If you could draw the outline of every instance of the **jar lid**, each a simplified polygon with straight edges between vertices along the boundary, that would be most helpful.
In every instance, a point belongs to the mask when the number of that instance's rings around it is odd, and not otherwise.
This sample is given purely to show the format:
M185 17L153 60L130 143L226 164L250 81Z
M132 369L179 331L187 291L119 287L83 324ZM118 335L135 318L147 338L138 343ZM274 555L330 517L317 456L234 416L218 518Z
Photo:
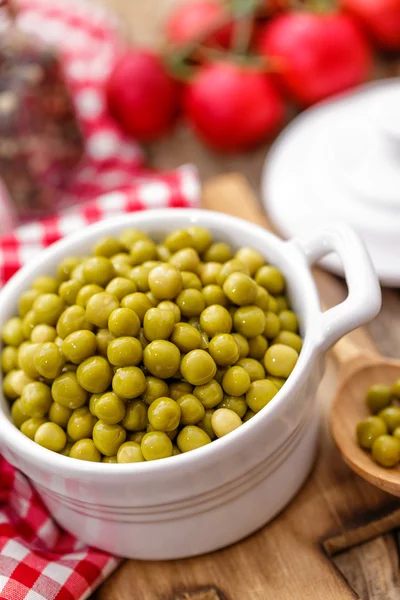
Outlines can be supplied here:
M365 241L382 284L393 286L400 286L400 148L400 79L392 79L369 84L309 109L294 119L273 144L265 164L262 183L263 203L273 224L285 238L331 224L345 222L352 226ZM341 265L336 256L325 258L322 264L336 273L343 274Z

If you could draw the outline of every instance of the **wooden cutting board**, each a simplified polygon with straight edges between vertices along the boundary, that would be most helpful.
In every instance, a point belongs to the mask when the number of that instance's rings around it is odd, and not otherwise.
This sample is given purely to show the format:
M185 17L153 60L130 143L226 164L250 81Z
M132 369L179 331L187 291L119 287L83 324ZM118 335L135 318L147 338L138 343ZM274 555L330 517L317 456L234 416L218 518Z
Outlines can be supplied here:
M387 534L341 554L333 562L328 554L388 530L399 520L399 514L392 511L398 506L398 501L373 487L352 473L342 461L331 439L327 426L330 401L334 393L336 372L334 364L330 361L318 395L323 418L320 449L314 471L297 496L281 514L261 530L247 539L226 549L202 557L168 562L152 562L128 561L103 585L96 596L100 600L273 600L347 600L358 598L394 600L400 597L397 550L393 535ZM213 178L203 188L203 207L235 215L264 226L268 226L245 179L238 174ZM327 305L338 303L345 295L344 286L331 276L316 270L316 278L324 301ZM354 340L365 345L372 343L362 330L353 334ZM322 542L333 536L332 540L324 548ZM387 514L389 519L375 520ZM363 522L367 527L357 529Z

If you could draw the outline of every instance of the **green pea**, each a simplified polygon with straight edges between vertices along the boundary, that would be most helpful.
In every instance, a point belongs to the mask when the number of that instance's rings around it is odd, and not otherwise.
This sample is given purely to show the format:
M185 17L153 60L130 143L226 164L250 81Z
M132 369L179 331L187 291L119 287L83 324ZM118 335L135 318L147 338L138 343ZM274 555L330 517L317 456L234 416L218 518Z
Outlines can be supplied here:
M143 456L147 461L160 459L170 457L172 454L173 448L171 440L165 432L159 431L153 431L145 434L141 442L141 449Z
M246 401L249 407L253 412L257 413L268 404L277 393L278 391L274 384L270 380L266 379L260 379L262 380L253 381L251 384L249 389L246 394Z
M12 317L7 321L3 327L2 332L2 339L4 344L17 347L24 341L25 337L23 332L22 323L22 319L19 317Z
M64 309L64 302L56 293L46 293L41 295L33 302L33 310L36 324L44 323L51 326L55 326Z
M129 441L121 445L118 451L117 456L117 463L125 463L142 462L145 460L143 456L140 443Z
M215 433L219 438L224 436L231 432L242 424L241 420L237 413L232 410L225 408L218 408L214 413L212 417L211 422L213 429Z
M400 440L396 437L384 434L375 439L372 445L372 455L375 461L382 466L388 468L396 466L400 459Z
M69 452L69 457L80 460L83 460L93 462L101 462L101 454L95 445L92 439L86 438L88 439L81 439L75 442L71 448Z
M162 397L153 401L148 408L148 418L151 425L153 426L155 430L160 431L169 432L175 430L179 425L181 416L181 412L179 404L170 398L166 397Z
M46 422L39 426L36 432L34 439L35 442L43 447L53 451L58 452L62 451L66 444L67 440L66 434L62 428L56 424L50 422Z
M24 413L29 415L30 417L41 418L48 412L52 403L52 397L50 388L45 383L39 382L34 382L26 385L22 391L21 400L21 407Z
M20 428L21 432L30 439L34 440L37 431L39 427L43 424L47 422L45 418L29 418L23 422Z
M95 334L88 330L78 330L67 336L63 342L62 351L67 360L75 364L79 364L95 354L97 349L97 339Z
M122 426L117 424L109 425L100 420L95 425L93 429L93 442L100 453L106 456L112 456L116 455L120 446L125 442L126 436L126 431Z
M375 384L369 388L366 397L366 401L367 405L371 412L376 413L383 409L389 404L391 396L391 389L388 385Z
M106 391L110 385L113 378L113 372L111 366L105 358L100 356L93 356L87 359L79 365L76 374L78 381L82 388L92 393L101 393Z
M146 388L146 382L144 374L140 368L133 366L118 368L112 379L112 388L115 394L121 398L126 399L131 399L136 398L144 392Z
M289 377L296 364L298 357L298 353L292 348L288 346L284 346L283 344L275 344L266 351L264 359L264 365L269 374L276 377Z
M91 414L88 407L81 407L73 411L67 425L67 432L71 440L75 442L81 439L88 438L92 437L93 428L96 422L96 418Z
M206 445L211 442L211 438L204 430L199 427L195 425L188 425L183 428L180 432L177 437L177 445L180 451L184 453L185 452L191 451Z
M55 423L64 429L67 427L68 423L73 411L70 409L55 402L53 402L50 407L48 415L49 420Z
M69 371L61 374L54 381L52 385L51 391L54 401L69 409L74 409L79 408L87 402L88 394L86 390L80 385L74 372Z

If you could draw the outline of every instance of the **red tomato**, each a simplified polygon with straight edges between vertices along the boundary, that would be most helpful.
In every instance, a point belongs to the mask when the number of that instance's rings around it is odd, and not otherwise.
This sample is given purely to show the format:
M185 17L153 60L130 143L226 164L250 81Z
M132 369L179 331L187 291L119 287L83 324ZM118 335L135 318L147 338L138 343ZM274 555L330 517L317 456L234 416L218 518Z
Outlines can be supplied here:
M108 82L107 89L107 96L110 112L125 130L140 141L149 141L157 138L166 133L171 127L178 112L180 100L180 86L168 76L160 57L150 52L141 50L131 50L126 52L118 62Z
M377 44L384 49L391 50L400 50L400 0L342 0L342 6L358 19L364 25L366 29Z
M228 62L220 62L203 66L185 89L183 99L184 111L192 128L201 139L215 149L228 152L245 150L257 144L276 131L283 119L283 103L269 76Z
M168 41L177 46L180 46L197 38L212 27L216 23L224 18L226 10L222 4L211 0L196 0L196 1L181 5L172 13L166 24L166 33ZM230 44L232 32L232 24L220 27L203 42L212 46L217 45L227 49Z
M292 12L280 15L267 24L259 36L257 46L259 52L271 58L277 58L277 76L283 86L298 103L304 106L310 105L329 96L361 83L367 78L371 67L371 53L366 41L355 23L346 15L335 13Z

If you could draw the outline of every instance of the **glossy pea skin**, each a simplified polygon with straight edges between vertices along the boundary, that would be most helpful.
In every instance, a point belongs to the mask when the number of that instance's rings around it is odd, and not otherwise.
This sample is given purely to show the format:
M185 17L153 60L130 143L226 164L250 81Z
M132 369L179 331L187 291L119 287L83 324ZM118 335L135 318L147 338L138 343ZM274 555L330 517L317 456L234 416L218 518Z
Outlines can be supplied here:
M29 418L23 422L20 428L21 432L27 437L32 440L34 440L37 431L39 427L43 424L47 422L47 420L43 418Z
M198 427L204 431L208 435L211 440L213 440L217 437L212 427L211 422L212 416L216 410L212 409L207 409L204 416L202 420L197 423L197 427Z
M285 282L283 276L277 268L270 265L264 265L258 269L255 276L255 280L257 284L263 287L270 293L275 295L283 292L285 286Z
M144 365L153 376L163 379L167 379L174 376L177 372L179 368L181 360L179 349L175 345L168 341L164 340L156 340L147 345L144 350L144 355L143 357Z
M279 344L275 344L266 351L264 359L264 365L269 374L276 377L289 377L296 364L298 357L298 353L293 348Z
M86 316L85 309L80 306L74 305L67 308L63 312L58 320L56 328L57 335L63 339L75 331L82 330L92 330L93 326L86 320Z
M164 300L157 305L157 308L161 310L168 310L172 312L174 316L174 320L176 324L177 323L180 322L181 318L181 313L179 307L173 302L168 300Z
M39 374L46 379L54 379L60 375L65 363L65 359L61 348L53 342L43 343L36 353L34 359L35 366Z
M171 336L171 342L182 352L186 353L192 350L196 349L201 348L202 340L200 332L195 328L189 324L183 322L179 322L174 325Z
M132 245L130 250L130 254L132 261L133 265L140 265L145 262L150 260L154 260L157 258L157 254L156 247L153 241L149 239L145 239L143 240L139 240Z
M22 318L32 309L34 301L41 293L37 290L33 289L29 289L21 294L18 303L18 312L20 317ZM9 342L4 342L7 343Z
M100 293L104 291L104 288L96 284L88 284L79 289L75 302L77 305L86 308L88 300L97 293Z
M143 352L142 345L138 339L130 337L120 337L113 340L108 344L107 351L107 357L109 362L115 367L134 366L138 365L142 361Z
M122 426L129 431L141 431L145 429L148 423L148 407L142 400L136 399L127 402L125 416L122 422Z
M7 373L18 367L18 349L12 346L8 346L3 349L1 356L1 369L3 373Z
M176 303L180 310L182 315L187 318L196 317L200 315L206 307L204 298L202 294L199 290L193 289L183 289L176 299Z
M378 413L378 417L384 420L387 426L389 432L392 433L396 428L400 426L400 407L394 406L387 406Z
M129 308L135 312L139 318L140 322L143 323L143 320L146 313L153 306L148 298L145 293L137 292L124 297L121 302L121 307Z
M94 256L84 260L82 269L84 280L86 284L95 284L104 288L115 275L113 264L108 258L101 256Z
M95 445L92 439L88 438L84 438L75 442L71 448L70 447L69 456L71 458L92 462L101 462L101 454Z
M46 422L39 426L35 434L34 441L43 447L53 451L58 452L62 451L66 444L67 440L66 434L62 428L56 424L50 422Z
M169 395L169 388L167 383L163 379L157 378L153 376L146 376L145 379L146 383L146 387L144 391L141 396L143 401L148 405L158 398Z
M225 263L233 258L232 252L230 247L227 243L223 242L215 242L217 243L212 243L203 255L202 258L204 262L216 262Z
M25 387L28 383L32 383L35 381L30 377L23 371L19 369L13 369L4 376L3 383L3 390L5 397L12 400L16 399L20 397Z
M53 402L50 407L48 414L48 420L55 423L64 429L67 427L68 423L73 411L70 409L55 402Z
M223 265L219 262L208 262L206 263L201 263L198 268L198 273L202 283L204 287L205 286L213 284L217 284L217 277L219 272Z
M391 397L391 389L388 385L376 384L369 388L366 397L366 403L369 409L373 413L377 413L388 405L390 401Z
M223 401L218 404L217 409L224 408L230 409L234 412L241 418L243 418L247 411L248 407L244 396L238 396L224 395Z
M188 228L188 232L192 240L193 247L197 250L200 254L204 252L209 248L212 243L212 238L210 232L206 229L197 225L195 225Z
M219 305L212 305L205 308L200 315L200 324L201 328L209 337L213 337L216 335L224 333L230 333L232 329L232 318L227 309Z
M129 251L133 244L140 240L144 240L149 239L149 236L145 233L141 231L133 229L127 229L121 232L119 236L119 240L126 251Z
M255 299L253 303L255 305L262 309L264 311L269 311L270 296L266 290L260 286L257 285L257 291Z
M223 397L223 390L220 384L214 379L205 384L201 385L195 387L193 391L193 395L198 398L205 408L206 409L210 409L215 407L222 401Z
M108 318L108 329L113 336L118 337L130 336L135 337L139 333L140 327L140 320L137 314L129 308L125 307L114 309Z
M199 427L195 425L188 425L183 428L178 434L176 442L179 449L182 453L194 450L203 446L211 442L211 438L204 430Z
M21 428L22 424L31 417L25 413L22 408L20 399L18 399L13 402L11 409L11 416L14 424L17 428Z
M70 277L72 270L80 263L80 259L76 257L65 257L59 264L57 268L57 276L60 281L67 281Z
M71 280L66 281L61 284L58 292L60 297L67 306L75 305L77 300L78 294L82 287L82 283L79 281L73 279L69 279Z
M97 349L97 341L96 336L92 331L86 330L78 330L67 336L64 341L62 347L62 351L67 360L75 364L79 364L95 354Z
M55 326L64 309L64 304L61 298L57 294L51 293L41 294L33 303L33 310L36 324L44 323L51 326Z
M236 253L234 257L247 267L248 271L251 276L254 276L257 271L265 264L265 260L263 256L257 251L251 248L247 247L241 247Z
M85 315L88 322L100 328L107 328L109 318L113 311L119 308L119 301L116 296L107 292L102 292L92 296L88 301Z
M265 316L263 311L259 307L252 305L254 306L246 306L240 307L235 311L233 321L234 327L236 332L242 334L246 339L250 339L262 334L264 332L265 324Z
M251 382L265 378L265 370L262 364L258 361L254 359L246 357L237 361L236 365L241 366L247 371L250 377Z
M52 385L51 392L54 401L63 406L72 410L80 407L87 403L88 395L87 391L80 385L74 372L65 372L58 376L54 381Z
M26 314L22 320L22 331L24 338L29 339L33 330L37 323L37 320L34 312L33 309Z
M249 374L243 367L239 366L233 366L227 370L222 379L222 387L227 394L233 396L241 396L247 392L250 387L251 383Z
M121 445L118 451L117 456L117 463L125 463L142 462L145 460L142 453L140 443L129 441Z
M162 263L150 271L148 278L149 289L158 300L171 300L177 296L182 290L182 278L179 269L172 264L166 263Z
M223 263L217 275L216 280L218 285L222 287L225 282L230 275L234 273L241 273L249 276L249 272L247 266L238 259L235 258Z
M372 456L377 463L382 466L388 468L396 466L400 459L400 440L396 437L384 434L375 439L372 445Z
M81 439L90 438L92 435L93 428L96 422L96 418L90 412L88 407L81 407L73 411L68 422L67 427L67 432L70 439L75 442Z
M177 251L170 257L169 262L171 264L181 271L187 271L196 273L200 264L200 260L198 254L195 249L188 247Z
M97 418L110 425L116 424L122 421L125 415L126 408L125 406L125 402L113 392L107 392L97 399L93 408L94 413ZM88 437L87 435L82 437Z
M166 236L164 243L168 250L173 253L178 251L187 247L193 247L194 241L188 230L182 229L178 229L173 231Z
M387 426L384 420L379 417L375 416L369 416L364 420L357 424L356 433L358 443L362 448L367 449L371 449L373 443L379 436L387 433Z
M137 289L135 284L132 280L125 277L119 276L112 279L106 286L105 291L116 296L120 302L125 296L134 293L138 290Z
M239 360L239 349L232 335L228 334L217 334L210 340L208 350L215 362L219 366L231 366Z
M190 288L202 291L202 283L199 277L195 273L188 271L181 271L182 285L182 289L188 289Z
M297 317L293 311L289 310L284 310L279 313L279 317L280 325L281 330L289 331L295 333L298 331L298 322Z
M216 372L216 365L212 357L205 350L197 349L186 354L182 360L180 369L184 379L193 385L202 385L213 379Z
M169 338L174 328L175 322L174 316L172 312L153 307L146 312L143 322L143 328L144 334L147 340L152 341L160 339L164 339L165 340Z
M41 294L46 293L52 293L56 294L58 290L59 286L59 281L53 277L45 275L43 275L36 278L32 284L32 288L38 290Z
M158 431L170 432L175 430L179 425L181 416L181 412L179 404L170 398L166 397L162 397L154 400L148 408L148 419L153 428Z
M104 357L98 356L92 356L81 363L78 367L76 374L78 381L82 388L91 393L101 393L107 390L111 383L113 376L113 372L109 363Z
M290 331L286 331L282 330L278 334L273 340L273 344L281 344L292 347L297 353L301 352L303 342L302 341L301 337L297 334Z
M128 437L128 441L131 441L136 442L139 444L140 444L146 432L145 430L141 431L138 431L130 433Z
M119 448L125 441L126 437L126 430L119 424L111 425L107 424L100 420L95 425L93 429L93 442L100 453L106 456L116 456Z
M240 334L237 333L233 333L232 336L237 345L239 352L239 359L247 357L249 355L250 349L249 341Z
M193 390L193 386L189 383L185 381L178 381L170 384L168 393L164 394L176 401L181 397L187 394L191 394Z
M41 344L36 344L29 342L23 342L18 349L18 366L28 375L33 378L39 378L40 375L35 365L35 357L41 347Z
M229 299L233 303L239 306L245 306L250 305L256 300L258 286L254 280L244 273L235 272L229 275L223 284L223 289L224 293Z
M278 391L276 387L270 380L266 379L263 379L252 382L246 394L246 401L249 407L252 411L256 413L258 412L271 401Z
M44 324L39 324L33 328L30 339L32 343L37 343L54 342L57 335L56 330L53 326L48 325Z
M224 436L231 432L242 424L240 417L233 411L229 409L225 408L219 408L213 413L211 420L211 424L215 433L219 438Z
M25 338L22 327L22 319L19 317L12 317L7 321L3 327L2 332L2 339L5 345L17 347L23 342Z
M141 451L146 461L162 459L172 456L173 448L171 440L165 432L158 431L154 431L145 434L141 442Z
M106 357L108 351L108 347L111 341L116 338L110 333L108 329L99 329L96 334L96 338L97 350L96 354Z
M201 402L192 394L185 394L178 399L177 403L180 408L181 413L180 422L181 425L195 425L204 418L205 414L205 409Z
M140 368L135 366L128 366L126 367L118 368L112 379L112 388L114 393L121 398L126 399L131 399L136 398L144 392L146 388L146 383L145 376Z
M24 413L31 417L38 418L44 417L49 410L52 403L52 398L51 391L48 385L42 382L34 382L32 383L28 383L24 388L21 395L21 407Z
M265 354L268 347L268 343L266 339L263 335L259 335L249 340L249 352L248 356L258 360L262 360Z
M220 305L226 307L228 304L228 300L221 287L215 284L211 284L202 288L202 292L205 302L206 306L216 305Z

